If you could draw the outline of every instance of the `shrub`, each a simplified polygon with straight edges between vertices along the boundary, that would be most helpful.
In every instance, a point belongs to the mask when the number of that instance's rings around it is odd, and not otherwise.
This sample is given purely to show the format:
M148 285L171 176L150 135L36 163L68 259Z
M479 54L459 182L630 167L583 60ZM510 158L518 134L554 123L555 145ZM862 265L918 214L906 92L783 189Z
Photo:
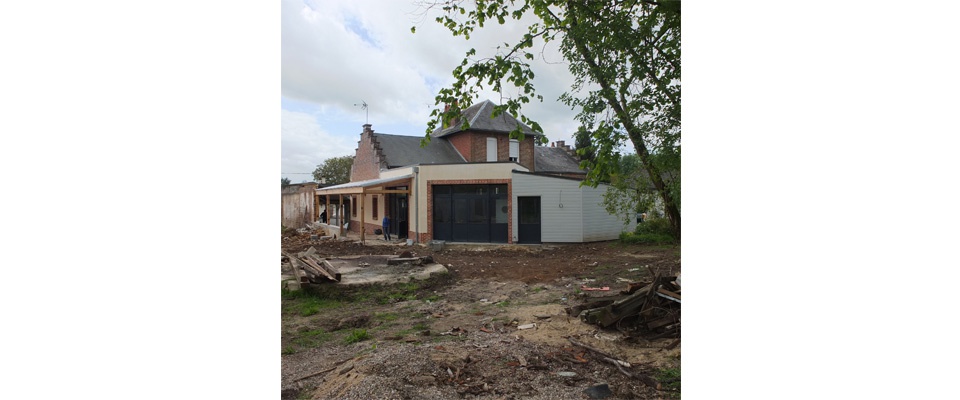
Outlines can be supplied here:
M652 244L656 245L671 244L677 243L674 237L668 234L656 233L629 233L625 232L620 234L620 243L629 244Z
M638 223L634 233L641 234L649 233L670 235L672 234L672 230L670 222L668 218L649 218L642 223Z

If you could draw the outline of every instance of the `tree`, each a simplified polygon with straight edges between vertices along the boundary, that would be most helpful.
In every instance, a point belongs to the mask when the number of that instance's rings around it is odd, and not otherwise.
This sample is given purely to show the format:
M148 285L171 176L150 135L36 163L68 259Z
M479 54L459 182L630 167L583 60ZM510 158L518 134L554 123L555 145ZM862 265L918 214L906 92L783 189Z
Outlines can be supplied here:
M646 212L652 216L663 216L663 202L648 175L644 173L644 168L639 156L635 154L625 154L618 159L617 173L610 176L610 188L604 193L603 204L608 212L612 214L627 216L627 221L636 213ZM679 175L673 172L679 170L679 165L674 165L670 162L674 159L671 155L659 154L651 154L652 161L659 166L664 174L663 178L669 191L679 187ZM679 201L679 190L674 198Z
M326 159L322 165L318 165L313 174L315 181L329 185L335 185L349 182L352 165L354 156L343 156Z
M574 135L575 143L575 147L580 158L591 163L596 163L596 152L591 139L592 134L583 127L580 127Z
M282 178L281 180L282 188L284 188L290 185L291 183L290 179L288 178Z
M435 19L455 35L469 40L471 32L493 20L502 25L509 19L519 20L532 14L536 19L523 36L498 48L494 56L476 59L476 49L467 50L463 62L452 71L456 80L451 87L441 89L435 99L437 107L450 106L433 110L431 116L438 118L428 124L426 142L438 124L448 123L461 114L459 104L470 104L485 84L503 95L505 83L519 89L494 110L495 116L505 111L517 116L536 132L542 133L541 126L520 113L521 106L533 99L543 101L532 83L534 74L528 61L534 59L533 46L558 41L560 51L575 79L570 91L560 96L560 101L579 111L577 118L583 128L590 133L596 155L594 160L584 161L589 170L586 183L595 186L605 178L619 173L619 149L629 140L653 186L661 198L676 236L680 235L679 185L675 191L666 184L660 167L651 155L655 153L679 155L681 125L680 120L680 1L622 0L601 1L587 0L478 0L467 2L460 0L433 2L428 8L440 7L443 13ZM510 137L523 138L519 126Z

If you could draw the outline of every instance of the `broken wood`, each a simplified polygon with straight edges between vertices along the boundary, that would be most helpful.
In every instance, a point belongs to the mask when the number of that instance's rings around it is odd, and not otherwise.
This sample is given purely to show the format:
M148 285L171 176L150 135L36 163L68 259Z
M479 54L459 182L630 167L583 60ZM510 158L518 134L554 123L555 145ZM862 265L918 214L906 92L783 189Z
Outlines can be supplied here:
M319 375L330 372L337 368L337 366L335 366L324 370L307 375L294 379L293 382L296 382L302 380Z
M680 295L664 288L660 288L657 292L659 296L678 302L679 304L681 299Z
M665 349L670 350L674 348L678 345L679 345L681 340L682 339L678 338L672 342L665 347Z
M335 267L326 260L314 255L310 255L303 258L302 261L312 267L316 275L325 277L329 280L336 282L339 282L341 277L340 274Z
M631 364L625 361L617 359L611 355L593 347L577 341L571 338L567 339L573 344L584 348L596 354L602 358L607 359L607 361L625 367L630 368Z

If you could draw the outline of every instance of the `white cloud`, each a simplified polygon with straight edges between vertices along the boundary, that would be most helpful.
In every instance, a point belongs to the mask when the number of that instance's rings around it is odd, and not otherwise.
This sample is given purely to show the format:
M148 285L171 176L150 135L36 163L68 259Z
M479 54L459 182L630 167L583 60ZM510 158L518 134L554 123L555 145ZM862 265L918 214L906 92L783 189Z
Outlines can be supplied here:
M451 35L447 29L434 21L437 9L424 16L415 3L384 0L353 2L325 0L283 0L281 5L282 23L282 65L281 92L283 97L314 106L316 121L328 129L349 122L349 140L355 148L356 135L366 116L355 104L363 100L369 104L369 122L379 131L400 134L421 135L426 127L439 87L453 83L452 70L460 63L467 49L476 48L478 58L496 54L496 48L506 42L515 42L527 30L524 23L488 26L475 32L469 41ZM523 108L524 114L540 123L550 140L570 140L578 125L574 119L575 113L556 99L568 89L573 80L554 43L550 43L544 55L552 64L539 60L540 47L536 47L538 60L533 63L536 87L544 99L544 103L532 102ZM500 95L486 89L479 98L500 102ZM415 24L418 31L413 35L409 29ZM289 142L285 148L293 148L295 143Z
M329 133L319 124L314 116L307 113L281 110L281 168L282 176L288 178L294 183L305 181L312 181L312 175L303 173L310 173L327 158L353 155L356 147L356 141L352 142L347 138Z

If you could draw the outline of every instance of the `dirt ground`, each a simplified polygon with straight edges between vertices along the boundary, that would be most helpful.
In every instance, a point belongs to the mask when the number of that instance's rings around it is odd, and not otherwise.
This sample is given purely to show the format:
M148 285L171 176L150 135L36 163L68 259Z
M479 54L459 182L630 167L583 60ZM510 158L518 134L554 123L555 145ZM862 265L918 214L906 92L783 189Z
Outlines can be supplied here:
M401 284L353 287L339 286L334 283L314 285L298 293L284 292L282 303L282 363L281 394L283 399L441 399L452 398L529 399L636 398L647 399L679 397L680 346L664 349L673 339L646 340L629 336L615 329L603 329L567 315L565 309L601 297L614 296L630 282L649 282L653 273L674 275L680 271L680 247L625 245L615 242L534 246L450 246L436 253L426 246L391 244L369 239L365 246L353 241L311 239L309 234L290 234L282 238L283 251L293 253L313 247L323 256L386 255L410 251L416 256L430 256L447 267L451 273ZM619 367L571 340L601 351L630 365ZM289 264L281 263L281 273L289 273ZM609 291L592 291L581 289L609 287Z

